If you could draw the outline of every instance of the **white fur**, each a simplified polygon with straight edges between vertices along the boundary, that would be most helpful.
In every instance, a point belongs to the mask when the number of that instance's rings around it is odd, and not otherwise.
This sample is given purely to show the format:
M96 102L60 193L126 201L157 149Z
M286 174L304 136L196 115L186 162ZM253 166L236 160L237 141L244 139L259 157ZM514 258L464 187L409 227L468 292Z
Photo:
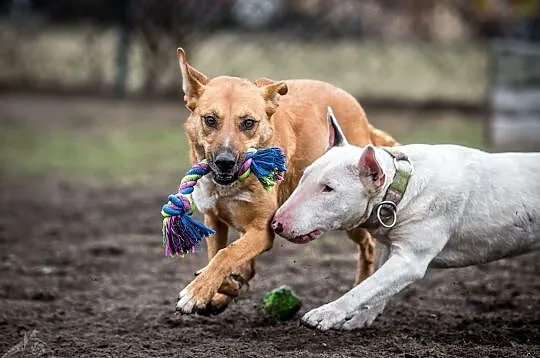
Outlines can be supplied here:
M230 143L231 139L231 137L230 136L226 136L223 141L222 147L223 149L228 148L229 148Z
M389 257L373 275L335 301L308 312L302 319L306 324L324 330L332 328L353 329L369 325L382 310L390 298L411 283L422 278L428 267L449 268L483 263L540 249L540 153L507 153L491 154L457 145L408 145L397 148L408 155L416 168L402 200L398 205L397 223L393 229L378 228L370 232L389 249ZM358 162L364 149L348 145L333 148L307 168L299 185L290 197L273 217L284 225L284 232L279 235L290 238L308 233L316 229L323 231L351 229L364 223L375 205L381 201L394 176L395 170L392 158L382 149L375 148L376 157L386 176L386 182L378 192L370 191L359 178ZM325 184L332 186L336 190L322 193L321 186Z
M250 202L252 201L252 194L237 182L235 182L229 185L222 185L215 183L212 179L212 174L209 175L202 177L194 188L194 191L192 195L194 201L199 211L203 212L207 212L215 207L218 198L228 200Z
M252 197L250 192L246 191L241 191L237 193L232 199L237 201L252 202Z
M201 177L197 183L192 194L192 197L197 208L201 212L205 213L212 209L215 205L217 200L217 192L213 189L214 185L209 177Z

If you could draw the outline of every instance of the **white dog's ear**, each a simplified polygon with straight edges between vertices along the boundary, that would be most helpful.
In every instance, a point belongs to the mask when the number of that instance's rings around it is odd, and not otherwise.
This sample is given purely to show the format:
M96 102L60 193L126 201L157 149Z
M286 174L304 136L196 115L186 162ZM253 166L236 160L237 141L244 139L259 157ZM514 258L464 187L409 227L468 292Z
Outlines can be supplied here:
M345 137L341 128L333 112L332 108L329 105L327 109L327 114L329 134L329 138L328 145L326 151L333 147L338 146L345 146L349 144Z
M368 145L363 151L358 163L359 170L360 174L360 178L365 186L374 190L378 190L384 185L385 179L385 175L382 168L378 162L376 158L375 151L372 145Z

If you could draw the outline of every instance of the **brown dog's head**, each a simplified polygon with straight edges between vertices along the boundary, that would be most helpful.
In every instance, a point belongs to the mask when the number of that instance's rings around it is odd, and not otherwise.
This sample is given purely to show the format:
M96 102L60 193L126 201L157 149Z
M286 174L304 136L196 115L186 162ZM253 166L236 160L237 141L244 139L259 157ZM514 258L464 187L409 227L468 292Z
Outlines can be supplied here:
M189 64L183 49L179 48L177 53L182 76L182 84L186 106L191 112L186 122L186 132L193 147L198 160L206 158L214 173L214 180L219 184L225 185L230 184L237 179L237 173L248 148L257 148L266 146L272 138L274 126L271 119L277 108L279 96L287 94L287 85L283 82L277 82L267 79L260 79L253 83L247 80L235 77L221 76L210 79Z

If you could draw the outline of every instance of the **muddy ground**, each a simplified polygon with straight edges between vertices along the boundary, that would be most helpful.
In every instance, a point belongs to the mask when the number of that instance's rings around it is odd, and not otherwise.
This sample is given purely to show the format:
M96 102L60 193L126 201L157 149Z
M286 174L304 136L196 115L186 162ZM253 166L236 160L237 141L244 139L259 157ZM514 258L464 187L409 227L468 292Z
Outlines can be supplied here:
M37 178L29 181L2 182L0 213L1 280L0 285L0 352L4 353L36 329L35 340L45 347L41 352L63 357L104 356L162 356L269 357L273 356L368 357L529 357L540 356L540 267L538 253L471 268L430 272L426 278L408 288L397 297L371 328L355 332L317 332L299 325L298 320L275 324L264 319L259 312L260 301L266 291L281 284L290 284L304 301L302 312L335 298L346 291L353 278L354 256L351 252L353 246L344 238L326 239L308 246L297 246L278 240L270 253L264 254L258 262L258 274L248 293L217 317L179 316L173 312L176 293L190 280L194 271L205 264L205 254L201 252L188 258L164 259L160 245L158 209L163 199L159 192L122 189L95 189L73 186L54 179ZM25 349L33 348L31 338Z
M273 250L258 259L257 274L248 292L217 317L177 316L174 309L177 294L192 278L193 272L205 265L207 255L203 252L184 258L164 258L161 246L159 209L170 188L121 185L93 186L74 182L54 173L24 176L5 175L0 171L0 356L117 357L351 357L540 357L540 257L538 253L480 266L450 270L431 270L425 279L412 285L393 299L382 316L370 328L354 332L318 332L301 326L297 319L282 323L268 321L260 313L260 303L266 291L283 284L291 286L304 302L301 313L338 297L349 289L354 277L355 254L352 243L342 236L323 238L309 245L298 246L277 238Z

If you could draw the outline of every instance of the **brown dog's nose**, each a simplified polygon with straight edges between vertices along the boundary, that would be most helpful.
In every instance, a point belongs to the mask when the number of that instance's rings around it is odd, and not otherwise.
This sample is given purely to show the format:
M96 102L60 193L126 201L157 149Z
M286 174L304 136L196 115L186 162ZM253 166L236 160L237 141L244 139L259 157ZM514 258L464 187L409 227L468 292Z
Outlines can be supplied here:
M274 220L271 225L274 231L278 234L282 233L284 230L283 225L275 220Z
M233 153L229 151L223 151L216 156L215 160L215 164L218 168L221 171L225 173L231 172L234 167L236 163L236 159Z

